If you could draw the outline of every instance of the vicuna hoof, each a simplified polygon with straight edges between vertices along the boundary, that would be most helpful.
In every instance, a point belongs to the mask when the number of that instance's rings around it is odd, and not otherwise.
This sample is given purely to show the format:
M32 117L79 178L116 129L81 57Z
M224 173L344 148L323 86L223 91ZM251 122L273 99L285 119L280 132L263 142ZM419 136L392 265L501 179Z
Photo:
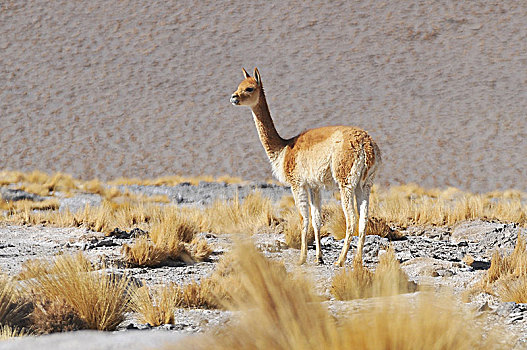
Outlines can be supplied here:
M341 262L342 261L338 261L334 263L334 266L338 267L342 267L344 266L344 262L343 261Z

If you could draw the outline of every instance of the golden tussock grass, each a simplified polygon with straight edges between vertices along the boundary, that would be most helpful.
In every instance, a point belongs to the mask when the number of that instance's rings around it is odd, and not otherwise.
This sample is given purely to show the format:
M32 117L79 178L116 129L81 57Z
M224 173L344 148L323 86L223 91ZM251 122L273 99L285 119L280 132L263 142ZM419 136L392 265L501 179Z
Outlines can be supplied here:
M30 302L22 295L15 284L10 277L2 274L0 277L0 325L6 325L17 328L25 326L27 322L27 318L32 309Z
M145 286L135 289L131 297L131 309L138 314L139 323L147 323L154 327L165 324L170 324L174 322L174 309L177 305L179 294L179 287L173 283L167 286L151 287Z
M218 297L222 292L219 288L226 288L226 286L220 287L217 282L213 282L208 277L199 282L193 281L183 286L171 283L165 286L148 287L144 286L135 290L132 295L131 304L131 310L137 313L139 321L143 323L147 323L153 326L157 326L174 322L174 308L194 308L213 309L221 307L221 303Z
M518 191L493 192L485 194L473 194L453 188L448 188L444 190L434 189L425 189L411 183L410 185L395 186L382 190L375 186L372 192L371 209L372 215L383 219L390 223L403 227L414 224L421 225L452 225L462 221L478 219L495 220L506 222L515 222L523 225L527 224L527 207L525 203L526 195Z
M98 270L80 253L73 256L59 256L51 263L42 261L43 267L37 270L42 271L50 271L50 273L41 275L35 278L24 281L33 293L53 302L65 302L86 324L88 329L107 330L114 330L124 319L124 314L128 309L129 299L127 295L134 287L129 277L125 275L121 276L110 273L103 270ZM33 268L37 265L33 262ZM26 276L31 274L26 272Z
M0 172L0 186L4 186L14 184L16 189L20 189L25 191L43 196L53 195L56 192L61 192L70 197L75 192L81 192L97 194L108 200L118 197L125 197L137 200L154 202L167 203L170 201L166 195L152 196L135 195L126 191L122 192L113 185L110 183L105 183L97 179L94 179L86 181L75 179L70 175L61 173L56 173L52 175L38 171L34 171L29 173L13 172L5 172Z
M129 229L137 227L144 229L148 229L148 223L155 217L160 216L165 209L164 206L149 203L128 201L121 203L116 203L112 201L104 200L100 206L93 207L88 205L83 209L73 213L68 210L60 211L36 212L29 210L20 211L15 213L8 213L4 220L14 223L35 225L39 224L62 227L84 227L93 231L109 234L114 228Z
M0 173L0 185L18 184L15 188L43 196L51 194L58 191L67 193L77 188L79 182L69 175L61 173L57 173L52 176L40 171L34 171L29 173L15 172L17 171L10 172L4 171Z
M230 293L233 303L242 310L241 318L235 324L205 335L186 339L178 344L174 344L174 348L213 349L391 349L487 349L504 348L503 343L498 343L495 336L484 334L482 327L466 327L475 322L474 316L453 302L451 296L443 297L433 294L423 293L413 301L403 298L379 303L365 311L349 314L347 318L336 320L330 315L324 304L312 293L308 283L299 279L284 279L283 272L272 265L254 247L243 245L236 248L235 258L242 283L242 290Z
M199 223L183 215L174 207L165 206L163 211L159 212L152 220L149 230L148 237L141 237L136 240L133 245L123 245L123 253L126 261L134 265L145 266L158 266L170 260L176 260L191 264L192 263L206 260L213 251L204 239L198 239L197 235L200 231Z
M502 256L497 250L493 254L490 267L484 276L470 293L474 293L482 291L499 297L504 302L512 301L518 303L527 303L527 252L525 239L519 236L514 250L510 256Z
M134 266L156 267L166 263L169 257L169 252L163 247L159 247L146 237L138 237L132 245L124 244L122 247L122 253L126 262Z
M175 306L181 308L195 308L212 309L221 308L223 300L221 300L219 296L225 293L225 289L230 287L224 281L214 280L210 278L204 278L199 282L193 281L177 289L176 304Z
M26 336L27 334L24 329L19 329L15 327L11 327L7 325L4 325L0 327L0 341L2 340L6 340L11 338L18 337Z
M385 254L381 255L375 272L372 272L362 265L361 261L353 260L353 269L343 269L334 276L331 287L331 293L339 300L348 300L381 296L386 296L412 292L416 289L415 284L409 281L396 258L394 250L390 247Z
M58 200L54 198L48 199L41 201L22 200L11 202L13 201L3 201L0 195L0 210L4 210L11 213L24 212L35 210L43 210L41 211L50 210L58 210L60 205Z
M31 333L38 334L46 334L60 332L66 332L80 330L89 328L89 326L65 300L58 299L54 300L49 300L35 295L33 301L34 305L34 309L29 318L30 322L30 327Z
M188 183L192 185L197 185L201 182L222 182L232 184L237 184L245 182L240 178L226 175L215 178L211 176L205 175L200 176L168 176L160 177L153 179L124 178L122 177L108 182L113 185L132 185L155 186L174 186L183 183Z
M252 234L268 230L276 224L276 219L273 206L270 199L263 196L257 191L250 194L241 201L237 195L234 199L228 200L220 200L216 201L210 206L202 210L202 230L217 233L247 233Z
M328 232L332 234L337 239L343 239L346 234L346 222L344 214L340 204L331 203L325 206L327 221L326 226ZM369 216L366 231L366 235L378 235L393 240L402 238L402 234L396 229L391 228L388 224L385 219L379 217ZM355 225L353 235L358 235L358 213L357 215L357 221Z

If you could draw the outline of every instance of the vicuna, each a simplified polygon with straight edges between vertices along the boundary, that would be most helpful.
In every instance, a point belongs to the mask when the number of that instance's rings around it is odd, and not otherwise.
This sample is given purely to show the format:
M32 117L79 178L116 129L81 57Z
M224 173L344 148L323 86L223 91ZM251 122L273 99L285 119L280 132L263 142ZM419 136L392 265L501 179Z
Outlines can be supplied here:
M347 126L330 126L308 130L295 137L286 140L279 135L275 127L269 111L259 71L255 68L253 78L243 69L244 79L230 98L232 105L250 106L261 142L271 163L273 173L277 179L290 185L297 206L303 218L300 264L306 262L307 252L307 235L309 224L309 208L311 208L311 217L315 235L316 251L316 262L323 263L320 244L321 210L321 200L320 189L338 186L340 191L342 205L346 220L346 236L343 248L335 265L344 266L356 223L356 204L359 214L358 231L359 239L356 258L362 262L362 255L368 218L369 197L375 174L381 162L380 150L367 132L358 128Z

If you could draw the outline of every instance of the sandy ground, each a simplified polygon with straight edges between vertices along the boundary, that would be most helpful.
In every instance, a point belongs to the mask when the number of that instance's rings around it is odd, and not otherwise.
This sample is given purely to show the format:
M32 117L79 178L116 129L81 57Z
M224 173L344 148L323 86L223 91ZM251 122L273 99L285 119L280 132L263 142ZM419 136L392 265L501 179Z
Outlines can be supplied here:
M356 125L370 131L384 152L384 167L377 182L384 184L416 182L425 186L455 186L475 191L487 191L512 187L527 190L527 122L527 3L512 1L496 2L422 1L312 1L309 6L290 1L275 2L181 1L7 1L0 2L0 169L63 171L82 178L151 177L174 174L232 174L255 180L271 178L271 172L248 110L228 104L230 95L242 78L240 67L260 69L275 122L282 137L291 137L307 128L334 124Z
M491 256L497 248L505 255L512 253L518 235L527 236L527 229L513 223L509 224L476 220L460 223L452 227L429 227L413 226L401 231L406 239L391 242L398 260L411 281L440 290L451 290L455 299L462 299L462 295L481 279L490 265ZM212 273L222 255L231 250L240 235L200 233L214 251L209 260L192 265L174 263L155 268L129 267L122 263L122 245L133 243L134 238L110 237L82 228L57 228L41 226L23 226L1 223L0 228L0 270L12 276L19 273L25 261L37 258L49 259L60 254L72 254L81 251L93 262L104 261L108 269L117 274L125 273L131 276L139 283L154 285L174 282L182 285L199 280ZM10 340L0 343L0 349L105 349L130 349L163 348L164 343L176 344L181 337L213 331L223 327L238 316L236 312L220 310L190 309L176 309L174 323L153 329L147 325L139 323L135 314L130 312L115 332L77 332ZM324 297L329 311L338 318L386 299L379 298L337 301L330 292L332 278L341 269L333 266L344 243L329 236L321 240L325 264L315 264L315 247L309 247L307 264L298 267L299 250L287 248L283 234L267 232L251 235L254 245L268 258L282 262L289 271L300 273L312 282L316 293ZM512 345L516 349L527 349L527 304L505 303L488 294L480 293L474 295L470 303L462 303L463 307L478 313L477 323L469 326L490 329L498 326L517 337ZM243 196L257 188L276 203L288 188L277 186L261 187L262 183L244 186L202 183L198 186L181 185L172 187L132 186L129 190L147 195L165 194L175 203L182 201L187 205L201 205L209 203L216 198L229 198L236 194ZM370 269L377 266L379 254L388 247L388 239L368 234L365 245L363 261ZM73 209L88 203L97 204L96 195L77 194L61 202L61 207ZM346 264L350 266L358 240L355 236ZM461 259L468 254L476 260L471 266L464 264ZM402 297L417 300L417 293L408 294Z

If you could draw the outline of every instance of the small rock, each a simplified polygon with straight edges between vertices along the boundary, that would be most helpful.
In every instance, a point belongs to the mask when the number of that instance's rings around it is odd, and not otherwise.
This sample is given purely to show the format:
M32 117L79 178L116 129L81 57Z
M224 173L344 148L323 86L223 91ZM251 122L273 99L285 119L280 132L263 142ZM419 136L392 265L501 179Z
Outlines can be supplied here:
M503 302L495 309L494 313L502 317L507 317L514 309L516 305L516 303L512 302Z
M456 274L455 273L455 272L449 269L445 269L447 270L438 270L436 271L439 276L444 277L451 277Z
M488 302L486 302L480 306L477 311L479 312L492 311L492 309L489 305Z
M396 258L401 262L407 261L414 258L414 256L408 251L404 251L396 253Z
M44 197L18 189L10 189L2 187L1 189L0 187L0 197L5 201L18 201L22 200L37 201L43 201Z

